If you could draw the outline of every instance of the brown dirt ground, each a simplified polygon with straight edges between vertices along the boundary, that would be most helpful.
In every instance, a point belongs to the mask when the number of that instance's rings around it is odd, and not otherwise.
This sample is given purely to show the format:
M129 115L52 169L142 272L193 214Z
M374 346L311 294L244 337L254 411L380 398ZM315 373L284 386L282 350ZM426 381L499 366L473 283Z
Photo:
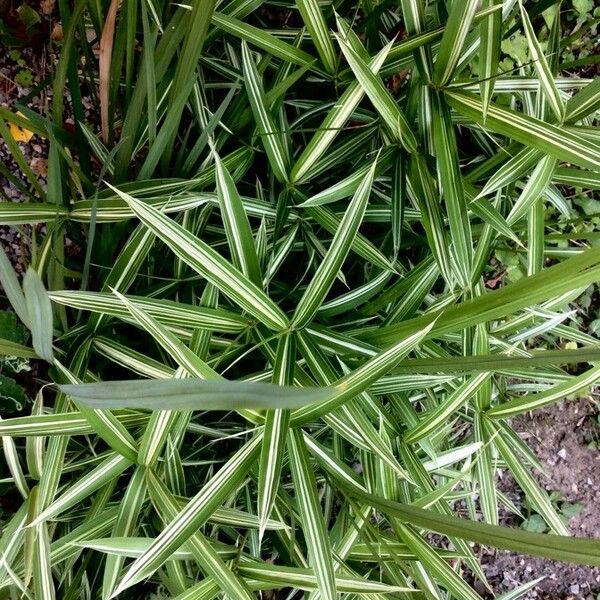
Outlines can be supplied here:
M560 491L565 501L582 505L582 511L568 522L572 533L577 536L600 538L600 425L598 419L598 405L591 396L572 401L568 401L537 411L533 415L516 419L513 423L514 428L529 445L546 469L546 475L538 475L538 482L550 493ZM597 600L600 596L600 568L590 568L505 552L498 552L491 550L482 556L485 571L496 594L505 593L522 584L540 577L546 578L521 598L541 600ZM504 490L518 506L522 503L522 496L512 481L507 476L501 485Z

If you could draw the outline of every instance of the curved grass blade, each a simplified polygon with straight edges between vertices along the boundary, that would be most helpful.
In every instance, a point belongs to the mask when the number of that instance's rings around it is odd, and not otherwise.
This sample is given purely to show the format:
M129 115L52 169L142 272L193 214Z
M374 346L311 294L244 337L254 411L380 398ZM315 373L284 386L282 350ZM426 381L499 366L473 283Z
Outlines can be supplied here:
M491 525L457 517L440 514L436 512L385 499L362 490L359 486L351 487L340 479L336 479L340 487L345 489L348 494L384 513L429 531L434 531L443 535L452 536L485 545L531 555L578 564L594 566L600 565L600 540L533 533L514 528Z
M506 418L541 408L565 398L576 394L585 390L596 383L600 378L600 366L595 366L582 374L571 378L557 385L546 391L514 399L493 407L486 412L486 416L495 419Z

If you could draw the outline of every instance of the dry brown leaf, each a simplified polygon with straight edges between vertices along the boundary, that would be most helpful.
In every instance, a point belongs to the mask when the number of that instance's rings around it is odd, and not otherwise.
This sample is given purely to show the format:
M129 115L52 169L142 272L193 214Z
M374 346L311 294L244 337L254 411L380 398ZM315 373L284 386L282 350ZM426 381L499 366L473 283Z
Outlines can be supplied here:
M38 157L34 157L31 161L30 165L32 170L36 173L43 177L47 175L48 168L48 164L46 159Z
M40 0L40 8L41 12L45 15L50 15L53 11L56 1L57 0Z
M61 24L60 23L56 23L53 27L51 33L51 39L54 41L61 41L63 38L63 29Z
M99 94L101 114L102 137L105 144L109 142L109 91L110 69L116 20L119 4L119 0L112 0L104 24L100 41L99 54Z

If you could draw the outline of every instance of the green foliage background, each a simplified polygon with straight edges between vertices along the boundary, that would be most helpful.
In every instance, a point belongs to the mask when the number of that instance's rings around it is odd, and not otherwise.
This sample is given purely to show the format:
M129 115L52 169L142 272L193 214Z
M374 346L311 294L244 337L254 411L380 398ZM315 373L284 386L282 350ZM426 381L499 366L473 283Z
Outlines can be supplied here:
M280 597L338 598L480 598L467 582L466 571L485 582L473 542L583 564L600 565L600 541L569 538L563 513L531 474L542 466L510 426L510 418L588 390L600 376L598 339L573 312L589 302L600 273L596 190L600 187L599 80L592 77L596 58L586 47L599 18L591 2L489 0L349 2L230 0L177 4L143 0L58 2L63 33L52 83L54 101L47 115L22 105L0 109L0 133L23 173L25 203L0 203L0 222L31 236L30 266L22 282L0 253L0 283L28 335L0 339L2 354L36 362L41 386L25 414L0 420L8 480L21 506L4 516L0 569L0 595L39 598L254 598L257 591L284 589ZM495 486L498 471L511 472L535 517L524 529L499 527L499 510L519 512ZM44 183L30 170L8 126L20 126L49 141L48 178ZM97 120L85 119L82 96L96 105ZM81 252L65 253L65 239Z

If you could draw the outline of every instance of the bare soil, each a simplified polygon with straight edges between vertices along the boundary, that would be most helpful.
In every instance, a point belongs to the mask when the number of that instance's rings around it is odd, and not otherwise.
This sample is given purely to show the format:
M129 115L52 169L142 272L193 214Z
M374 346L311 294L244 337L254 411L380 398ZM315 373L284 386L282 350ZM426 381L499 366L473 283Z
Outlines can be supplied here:
M590 396L572 401L565 401L514 421L513 425L534 452L546 469L546 475L538 475L538 481L549 493L560 492L564 501L581 505L581 512L569 520L569 530L576 536L600 538L600 425L598 419L598 405ZM522 584L544 576L543 581L521 598L541 600L597 600L600 596L600 568L590 568L505 552L490 550L481 557L486 574L496 594L505 593ZM522 505L522 495L510 477L505 476L501 484L503 489L518 506Z

